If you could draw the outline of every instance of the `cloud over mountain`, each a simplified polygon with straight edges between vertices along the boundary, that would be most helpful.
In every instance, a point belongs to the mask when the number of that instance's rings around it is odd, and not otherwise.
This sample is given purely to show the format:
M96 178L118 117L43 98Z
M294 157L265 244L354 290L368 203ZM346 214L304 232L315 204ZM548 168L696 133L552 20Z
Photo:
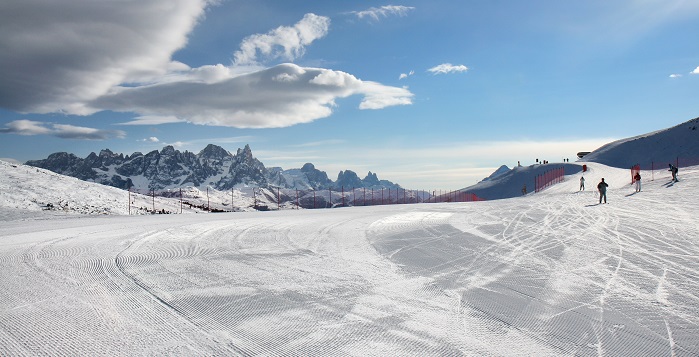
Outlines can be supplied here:
M7 133L30 136L37 135L49 135L61 138L68 139L95 140L104 140L112 137L123 138L126 134L120 130L106 130L62 124L56 124L46 123L28 120L17 120L7 123L5 128L0 128L0 133Z
M363 81L345 72L316 68L305 68L292 64L282 64L270 68L212 83L184 82L167 83L138 87L121 87L111 93L91 102L92 106L118 111L133 111L144 115L148 118L159 115L181 118L193 123L244 128L260 128L283 127L308 122L331 115L335 100L353 95L364 95L360 109L379 109L393 105L410 104L413 95L406 89L387 86L374 82Z
M0 107L24 113L57 113L85 115L108 110L135 114L135 119L125 124L153 125L185 121L198 124L247 128L283 127L312 121L331 115L337 99L355 95L363 96L360 109L379 109L389 106L411 104L413 95L406 89L358 79L349 73L321 68L304 68L294 64L263 65L270 60L292 61L304 55L305 48L329 32L330 18L309 13L292 26L281 26L266 33L251 35L243 39L230 65L208 64L194 68L172 59L172 55L187 44L187 37L212 1L200 0L96 2L77 0L56 2L45 0L29 0L2 6L0 44ZM70 128L58 129L53 125L53 134L67 132ZM50 124L35 123L34 127L49 129ZM8 126L3 133L18 132ZM88 137L96 134L84 132Z

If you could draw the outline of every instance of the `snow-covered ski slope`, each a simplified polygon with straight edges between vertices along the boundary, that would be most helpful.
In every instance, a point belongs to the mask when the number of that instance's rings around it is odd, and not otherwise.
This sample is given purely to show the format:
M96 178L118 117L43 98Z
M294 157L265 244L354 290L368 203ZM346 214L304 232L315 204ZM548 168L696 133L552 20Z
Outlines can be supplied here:
M426 356L699 356L699 200L699 168L682 168L679 183L669 184L669 173L656 172L654 182L644 172L643 191L635 194L628 171L588 162L587 191L578 192L579 173L542 192L516 198L483 202L403 205L266 212L139 216L79 216L40 211L23 217L2 206L0 236L0 356L98 355L107 356L181 355ZM610 183L608 205L598 205L594 187L602 176ZM3 187L2 199L10 197Z

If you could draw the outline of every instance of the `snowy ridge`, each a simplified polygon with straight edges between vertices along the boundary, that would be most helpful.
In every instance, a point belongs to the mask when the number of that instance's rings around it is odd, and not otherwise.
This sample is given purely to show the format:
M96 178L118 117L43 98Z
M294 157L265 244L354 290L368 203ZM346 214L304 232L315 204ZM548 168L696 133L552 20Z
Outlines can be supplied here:
M655 167L666 167L668 163L673 163L679 158L699 159L699 117L673 127L609 143L595 150L578 161L583 162L595 162L615 167L627 168L639 163L642 167L650 167L651 163L655 163Z

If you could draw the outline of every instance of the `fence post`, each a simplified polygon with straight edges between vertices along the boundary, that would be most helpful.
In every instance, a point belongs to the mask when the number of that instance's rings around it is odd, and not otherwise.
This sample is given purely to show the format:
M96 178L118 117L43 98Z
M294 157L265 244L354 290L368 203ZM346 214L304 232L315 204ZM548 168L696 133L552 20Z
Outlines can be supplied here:
M183 203L182 192L182 188L179 188L180 200L180 206L181 212L180 212L182 215L183 211Z

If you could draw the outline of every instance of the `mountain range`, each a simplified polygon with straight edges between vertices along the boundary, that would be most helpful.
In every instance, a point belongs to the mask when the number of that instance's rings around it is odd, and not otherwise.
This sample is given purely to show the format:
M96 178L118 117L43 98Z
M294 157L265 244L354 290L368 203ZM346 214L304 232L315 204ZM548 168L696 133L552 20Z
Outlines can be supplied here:
M314 190L349 188L399 188L399 185L386 180L379 180L376 173L369 172L363 180L356 173L350 170L340 171L336 181L332 181L324 171L319 171L312 163L306 163L302 168L286 170L279 167L266 168L263 163L254 157L248 144L234 154L217 145L210 144L197 154L188 151L180 152L172 146L166 146L160 151L154 150L144 155L140 151L129 155L117 154L108 149L101 150L99 154L91 153L84 158L65 152L53 153L45 159L27 161L26 165L47 169L54 172L86 181L95 182L123 189L132 188L139 190L160 190L190 186L200 188L210 187L220 190L228 190L238 187L254 187L269 188L276 187L288 189Z

